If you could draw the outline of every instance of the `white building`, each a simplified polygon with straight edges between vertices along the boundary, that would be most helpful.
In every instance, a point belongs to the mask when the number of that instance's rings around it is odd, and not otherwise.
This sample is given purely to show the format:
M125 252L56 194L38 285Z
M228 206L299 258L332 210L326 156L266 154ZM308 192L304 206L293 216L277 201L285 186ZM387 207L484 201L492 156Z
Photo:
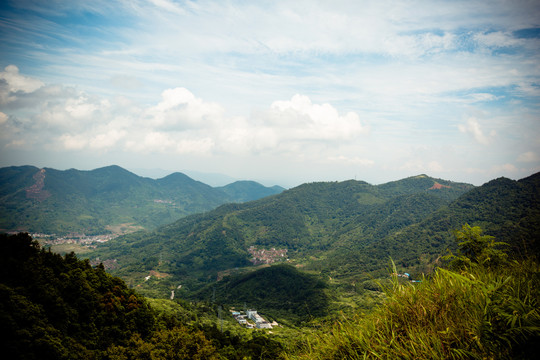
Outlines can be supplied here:
M246 313L248 318L254 321L255 321L255 317L258 316L257 311L255 310L247 310Z

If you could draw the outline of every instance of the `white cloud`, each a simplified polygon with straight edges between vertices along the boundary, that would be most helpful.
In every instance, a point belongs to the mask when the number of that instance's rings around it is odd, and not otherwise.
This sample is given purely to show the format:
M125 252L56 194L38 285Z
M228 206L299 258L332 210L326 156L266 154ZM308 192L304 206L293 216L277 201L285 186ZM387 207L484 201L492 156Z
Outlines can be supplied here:
M526 152L519 155L517 159L518 162L529 163L537 162L540 161L540 157L535 152L529 151L530 152Z
M120 129L112 129L106 132L98 134L89 140L89 146L91 149L102 150L111 148L115 146L119 141L125 137L127 133L126 130Z
M36 79L20 75L18 67L14 65L9 65L5 67L4 71L0 72L0 105L4 105L16 101L20 95L33 92L44 85L42 82Z
M19 70L17 66L13 65L9 65L5 67L4 72L0 72L0 80L5 80L8 85L8 90L13 93L20 92L28 93L36 90L45 85L39 80L21 75L19 74Z
M155 131L151 131L143 135L137 132L130 134L130 139L126 142L125 147L128 151L132 151L138 153L151 153L174 154L182 154L205 155L210 154L214 147L214 140L208 137L201 137L197 134L190 134L175 132L170 133Z
M222 107L213 103L207 103L196 97L188 90L184 88L176 88L166 90L162 92L162 101L157 105L150 108L146 111L146 117L149 125L165 130L184 130L188 129L210 127L222 117L224 111Z
M297 94L289 100L273 102L268 109L256 112L249 116L227 117L222 105L202 100L185 88L179 87L163 90L159 103L147 106L136 105L126 96L103 98L65 87L43 85L27 94L34 102L33 109L25 109L19 122L15 123L9 131L13 134L24 131L30 142L40 146L59 147L69 151L97 150L103 153L113 149L137 153L194 154L207 156L218 153L246 156L263 153L286 154L301 157L308 153L315 157L333 157L331 153L323 155L321 147L338 147L345 143L353 143L369 131L355 112L341 113L329 103L317 104L312 102L308 96ZM370 165L374 162L356 156L338 160L363 165ZM8 122L8 114L2 113L2 123Z
M151 3L160 8L170 13L182 15L185 15L186 12L182 9L182 7L172 1L166 0L150 0Z
M98 104L90 103L86 97L82 96L74 99L69 99L64 106L64 108L68 116L74 120L87 118L93 115L93 114L98 108Z
M458 127L459 131L463 133L468 133L472 135L477 142L483 145L488 145L496 134L496 133L493 129L488 136L484 134L478 121L475 117L469 117L466 124L459 124Z
M493 101L498 99L498 97L492 94L488 93L473 93L475 94L471 94L472 103L473 102L478 102L489 101Z
M341 140L345 141L354 139L361 134L365 133L369 130L362 123L358 115L353 112L349 112L344 115L340 115L336 109L331 105L326 103L321 105L312 103L309 97L297 94L293 96L290 101L276 101L272 103L271 108L267 115L268 124L286 133L282 136L297 140L331 140L329 141Z
M78 135L64 134L59 137L59 139L60 145L66 150L80 150L84 149L87 145L88 144L88 140L85 135Z
M509 32L505 32L497 31L498 32L480 33L474 34L474 38L481 46L497 48L519 46L525 44L525 40L516 38Z

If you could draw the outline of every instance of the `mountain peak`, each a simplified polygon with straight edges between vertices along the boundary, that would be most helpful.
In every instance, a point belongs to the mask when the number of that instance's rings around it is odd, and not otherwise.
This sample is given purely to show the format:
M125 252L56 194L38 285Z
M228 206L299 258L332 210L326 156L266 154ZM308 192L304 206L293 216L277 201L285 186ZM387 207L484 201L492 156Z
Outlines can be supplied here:
M284 189L280 187L276 186L270 188L266 187L259 183L254 181L244 180L240 180L224 186L216 188L222 191L230 197L238 200L235 201L241 202L250 201L258 199L264 197L281 193Z

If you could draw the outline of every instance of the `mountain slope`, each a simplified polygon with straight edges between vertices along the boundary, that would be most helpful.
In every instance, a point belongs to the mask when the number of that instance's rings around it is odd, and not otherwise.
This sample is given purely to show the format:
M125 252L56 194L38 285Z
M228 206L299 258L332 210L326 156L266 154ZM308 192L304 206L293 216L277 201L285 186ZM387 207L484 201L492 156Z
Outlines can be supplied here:
M328 285L315 276L304 273L289 265L274 265L276 266L265 267L239 276L227 277L216 284L210 284L192 297L196 299L214 299L221 303L235 305L239 308L245 305L249 307L256 306L261 312L271 314L278 314L287 319L308 320L314 316L325 316L328 310L329 299L324 290Z
M216 188L221 190L232 198L237 199L237 202L243 202L255 200L282 192L284 188L278 186L270 187L266 187L256 182L252 181L237 181L231 184L221 187Z
M493 180L464 194L457 200L433 214L421 222L407 229L401 233L397 233L374 246L373 251L386 252L390 244L394 244L389 254L400 254L406 263L415 262L419 258L421 253L439 254L449 247L455 247L452 230L460 228L461 224L468 223L473 226L481 226L487 234L503 240L510 245L512 252L524 255L536 255L540 253L540 172L526 178L516 181L505 178L501 178Z
M0 233L0 318L2 325L2 352L7 359L92 359L103 358L104 351L110 346L126 343L135 333L144 338L153 331L155 324L154 314L145 299L126 286L124 282L107 274L102 267L93 269L88 262L79 260L72 254L62 257L49 251L41 250L38 243L34 241L26 234L8 236Z
M206 213L189 216L153 232L139 233L116 239L100 247L92 256L98 256L102 259L115 258L121 266L117 274L129 276L153 269L170 274L184 284L190 281L197 283L209 281L226 269L248 266L252 263L270 261L263 256L257 261L256 251L266 249L267 253L286 251L287 257L316 271L333 268L335 263L316 259L327 259L341 252L357 252L382 239L420 221L449 203L448 198L455 198L459 193L453 189L462 188L461 193L474 187L466 184L448 183L449 188L430 189L441 180L424 177L416 179L411 178L389 184L374 186L364 182L356 181L305 184L274 196L242 204L228 204ZM374 267L379 267L383 259L374 259ZM366 269L356 268L350 270L357 273ZM350 271L343 268L342 276ZM337 264L344 264L336 259Z
M118 166L110 166L89 171L82 171L73 169L62 171L47 168L41 169L29 166L0 168L0 228L7 231L20 230L34 232L63 234L71 232L98 234L107 232L107 226L126 223L149 229L172 222L186 215L210 210L224 203L242 201L236 196L194 180L181 173L175 173L161 179L155 180L138 176ZM243 193L241 183L237 188L238 193ZM263 189L272 190L259 185L262 194Z

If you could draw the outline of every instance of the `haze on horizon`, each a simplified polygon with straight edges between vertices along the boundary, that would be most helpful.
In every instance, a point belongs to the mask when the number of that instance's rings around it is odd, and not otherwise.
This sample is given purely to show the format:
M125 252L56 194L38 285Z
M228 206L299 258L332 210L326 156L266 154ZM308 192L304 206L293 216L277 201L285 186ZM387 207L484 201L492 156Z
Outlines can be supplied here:
M478 185L502 175L517 180L540 170L540 3L535 1L276 1L270 2L146 0L120 1L6 0L0 6L0 166L33 165L40 167L90 169L115 164L128 169L158 169L215 173L289 187L310 181L357 179L376 184L420 174Z

